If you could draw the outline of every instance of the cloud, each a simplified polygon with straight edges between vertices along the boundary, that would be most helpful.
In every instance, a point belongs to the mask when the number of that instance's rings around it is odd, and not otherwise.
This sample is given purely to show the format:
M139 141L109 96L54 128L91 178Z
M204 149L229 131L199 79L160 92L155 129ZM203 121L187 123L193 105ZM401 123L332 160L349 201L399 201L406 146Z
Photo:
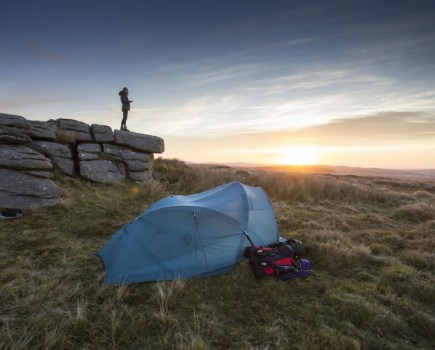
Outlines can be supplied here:
M435 142L435 113L413 112L399 112L390 111L386 112L380 112L370 116L362 116L358 118L344 119L338 119L329 124L313 128L307 133L328 135L330 139L338 140L346 142L367 141L376 143L406 141L410 141L418 143L430 141Z
M200 162L208 161L223 162L237 162L241 161L257 163L273 163L284 154L301 149L309 149L313 154L317 155L318 161L325 164L389 168L426 168L435 167L435 113L386 111L368 115L364 115L352 118L340 118L323 125L317 125L294 131L283 131L229 134L220 136L204 133L198 136L182 136L170 135L165 138L168 145L165 156Z
M294 131L290 131L263 133L256 133L246 136L250 140L256 139L264 145L270 144L273 141L278 142L278 145L286 145L298 144L315 145L325 147L359 147L368 148L373 147L377 148L383 145L397 147L400 145L407 147L412 147L412 145L423 145L435 147L435 113L415 112L401 112L387 111L369 115L347 118L336 119L328 123L321 125L317 125Z
M154 120L159 120L153 125L147 125L147 130L152 131L160 135L181 135L200 136L205 134L211 136L224 134L228 132L228 124L235 107L241 103L240 98L236 96L227 95L218 97L214 96L204 95L204 96L193 98L182 104L167 107L153 108L149 109L145 108L133 110L132 113L137 113L138 117L136 121L138 125L144 125L147 121L150 114Z
M183 83L187 87L198 87L206 85L209 85L227 80L236 80L253 74L257 71L260 66L259 64L251 64L243 65L239 65L227 66L215 69L211 69L208 67L202 67L203 72L197 73L190 76L188 80Z

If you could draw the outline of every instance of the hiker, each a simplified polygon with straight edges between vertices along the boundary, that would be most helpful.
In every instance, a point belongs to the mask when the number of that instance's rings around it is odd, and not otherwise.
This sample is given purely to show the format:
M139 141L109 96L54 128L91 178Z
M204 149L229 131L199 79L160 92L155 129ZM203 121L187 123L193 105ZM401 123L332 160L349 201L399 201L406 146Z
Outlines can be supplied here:
M122 108L123 116L121 124L121 130L129 131L127 128L126 124L128 113L130 109L130 103L134 102L130 100L128 98L128 88L124 87L122 91L119 92L120 99L122 104Z

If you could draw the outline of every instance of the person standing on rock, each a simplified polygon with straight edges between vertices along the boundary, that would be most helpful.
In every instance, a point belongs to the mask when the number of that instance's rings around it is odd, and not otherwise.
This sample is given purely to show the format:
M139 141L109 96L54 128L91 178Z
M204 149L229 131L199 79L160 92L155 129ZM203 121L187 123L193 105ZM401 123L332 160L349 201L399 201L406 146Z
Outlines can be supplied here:
M127 120L128 112L130 109L130 103L134 102L130 100L129 101L128 94L128 89L129 88L125 87L119 93L120 99L122 104L122 108L123 116L121 124L121 130L129 131L127 128L126 124Z

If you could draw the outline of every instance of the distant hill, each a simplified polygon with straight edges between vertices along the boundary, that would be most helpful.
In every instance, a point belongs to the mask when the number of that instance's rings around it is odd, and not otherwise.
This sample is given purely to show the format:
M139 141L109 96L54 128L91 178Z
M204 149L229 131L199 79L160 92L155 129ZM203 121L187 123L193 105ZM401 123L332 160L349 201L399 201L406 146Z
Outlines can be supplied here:
M323 165L265 165L249 163L207 163L206 165L220 167L230 167L240 169L262 170L267 171L296 173L315 174L351 175L358 176L383 177L434 180L435 182L435 169L393 169L371 168L341 166Z

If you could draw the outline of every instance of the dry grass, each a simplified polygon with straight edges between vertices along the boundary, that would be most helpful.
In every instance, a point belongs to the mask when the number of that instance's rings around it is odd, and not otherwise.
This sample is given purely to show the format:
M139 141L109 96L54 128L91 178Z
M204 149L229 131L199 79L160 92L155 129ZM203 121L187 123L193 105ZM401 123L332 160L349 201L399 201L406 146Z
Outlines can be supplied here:
M58 143L71 144L75 144L75 138L74 133L68 130L57 128L56 131L56 141L60 142Z
M390 179L341 176L323 176L246 171L224 168L191 167L180 161L158 159L155 165L155 180L140 187L131 182L115 185L98 185L76 179L57 179L65 195L65 203L57 207L27 210L21 220L1 222L0 267L0 349L136 349L380 349L429 349L435 347L435 252L434 184ZM153 202L169 194L185 194L199 192L232 180L263 187L271 198L280 222L280 235L302 239L306 248L306 255L313 263L315 274L309 279L281 282L270 279L256 281L246 262L237 265L232 273L216 277L107 287L103 284L104 272L94 253L123 225L140 214Z

